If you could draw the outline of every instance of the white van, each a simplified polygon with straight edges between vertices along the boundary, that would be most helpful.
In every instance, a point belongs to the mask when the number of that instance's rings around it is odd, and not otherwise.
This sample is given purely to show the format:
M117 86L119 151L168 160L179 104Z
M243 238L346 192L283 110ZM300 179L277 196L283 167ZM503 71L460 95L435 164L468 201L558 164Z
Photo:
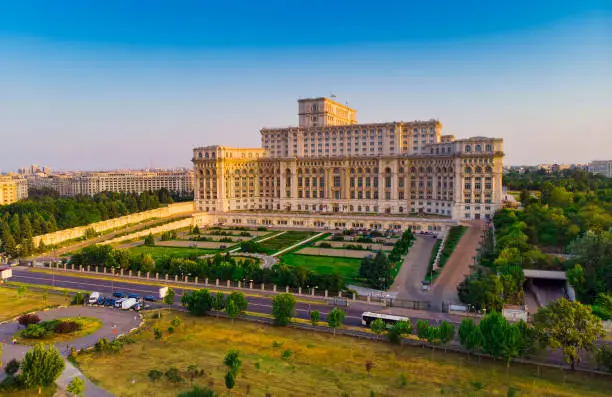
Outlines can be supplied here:
M124 310L128 310L138 303L138 301L134 298L127 298L129 299L125 299L121 304L121 309Z
M100 297L100 293L98 292L92 292L89 296L88 304L96 304L98 300Z

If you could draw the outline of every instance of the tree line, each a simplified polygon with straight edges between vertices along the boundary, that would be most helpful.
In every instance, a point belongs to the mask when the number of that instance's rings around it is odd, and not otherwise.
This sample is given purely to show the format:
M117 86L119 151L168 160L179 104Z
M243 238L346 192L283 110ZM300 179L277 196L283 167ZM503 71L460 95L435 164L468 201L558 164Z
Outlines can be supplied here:
M34 247L31 237L74 227L81 226L138 212L159 208L161 204L172 203L177 196L165 189L154 192L144 192L140 194L128 193L102 192L93 196L82 195L66 198L60 198L55 191L48 189L30 189L30 198L4 206L0 206L0 251L11 257L27 256L46 247Z
M298 266L289 266L281 263L269 268L262 269L258 259L253 258L217 254L212 257L200 258L195 254L190 257L165 256L154 260L150 254L130 254L128 250L114 249L107 245L93 245L84 248L71 257L70 262L76 266L83 265L90 265L127 270L155 273L164 275L184 277L186 275L197 277L201 280L207 278L211 281L215 279L237 281L251 280L255 283L272 283L280 287L303 288L316 286L320 290L327 290L331 292L337 292L345 289L345 284L341 276L337 274L318 274Z
M478 257L478 267L457 287L461 301L477 309L498 310L506 303L521 303L523 298L524 269L567 270L570 282L575 288L579 299L586 303L592 303L612 292L612 241L610 229L612 225L612 180L589 174L581 170L567 170L550 174L541 171L522 174L512 172L504 176L504 184L511 190L519 190L523 209L503 209L497 212L493 218L494 232L490 229ZM569 253L569 258L563 258L553 254L563 252Z

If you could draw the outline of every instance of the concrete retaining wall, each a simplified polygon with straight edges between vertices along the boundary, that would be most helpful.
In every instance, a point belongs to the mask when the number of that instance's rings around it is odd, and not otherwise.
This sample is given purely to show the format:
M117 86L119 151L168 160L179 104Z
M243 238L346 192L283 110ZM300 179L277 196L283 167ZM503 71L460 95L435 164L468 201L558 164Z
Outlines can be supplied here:
M161 233L166 231L170 231L186 227L193 227L193 218L189 217L191 218L181 219L181 220L143 230L137 232L113 239L102 242L100 244L110 245L118 243L124 241L147 236L150 234L156 234Z
M33 240L34 246L38 246L41 241L46 245L53 245L61 243L68 240L77 239L83 237L87 229L92 228L98 233L130 224L135 224L153 218L164 218L183 213L188 214L194 211L194 202L181 203L171 204L166 207L156 209L132 214L87 225L63 230L34 237Z

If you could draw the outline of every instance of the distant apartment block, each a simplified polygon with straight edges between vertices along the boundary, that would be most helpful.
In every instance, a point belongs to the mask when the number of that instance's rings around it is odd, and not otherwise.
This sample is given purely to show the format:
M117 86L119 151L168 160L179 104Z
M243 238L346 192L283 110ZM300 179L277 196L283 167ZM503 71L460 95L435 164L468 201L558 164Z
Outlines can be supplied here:
M28 196L28 187L27 180L23 177L11 175L5 176L0 176L0 205L7 205L15 202L19 200L26 199Z
M612 160L599 160L593 161L589 164L589 171L594 174L599 175L606 176L604 177L612 178Z
M138 193L159 190L164 188L170 191L184 194L193 192L193 170L181 170L179 171L129 171L95 172L61 174L46 176L34 176L28 179L29 188L49 188L57 191L60 196L91 195L107 191L115 192Z

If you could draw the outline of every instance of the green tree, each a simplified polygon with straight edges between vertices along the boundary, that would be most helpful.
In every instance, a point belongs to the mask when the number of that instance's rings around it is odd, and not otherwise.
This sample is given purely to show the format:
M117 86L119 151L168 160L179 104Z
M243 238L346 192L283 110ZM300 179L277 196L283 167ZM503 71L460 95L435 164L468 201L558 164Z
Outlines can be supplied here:
M192 234L200 235L198 234L200 234L200 230L198 226L196 224L192 230Z
M185 292L182 297L181 300L182 305L187 308L189 312L197 316L203 316L207 314L212 308L213 304L213 298L207 289L201 289L195 291L189 292Z
M65 368L64 362L58 350L52 345L46 345L39 343L31 350L26 353L21 365L21 379L24 385L29 388L41 387L45 387L53 384Z
M408 320L401 320L394 324L388 331L388 336L389 340L393 343L399 343L401 336L412 333L412 323Z
M508 369L510 364L513 359L521 356L522 355L524 343L523 338L523 334L517 323L514 325L508 325L505 330L504 340L501 351L501 355L506 361Z
M240 310L238 306L233 300L229 299L228 300L226 306L226 312L233 322L236 317L240 314Z
M501 357L503 352L505 337L506 339L506 330L509 325L507 320L499 313L494 311L485 315L480 322L479 327L482 337L482 342L481 347L483 352L497 358Z
M83 396L85 391L85 385L86 387L85 381L78 377L74 377L68 385L66 390L74 396Z
M18 213L14 213L10 219L9 225L10 224L11 233L15 240L21 240L22 237L21 230L20 218Z
M336 329L340 327L346 316L345 312L341 309L337 307L336 307L330 311L327 316L328 324L333 330L335 337L336 331Z
M429 324L427 320L417 320L416 328L417 332L417 336L422 343L426 340L428 339L429 330Z
M230 393L231 391L231 389L233 389L235 385L235 376L231 373L233 372L227 372L224 378L226 387Z
M176 293L175 292L172 288L168 288L166 295L163 299L164 303L170 307L171 306L174 304L175 298Z
M317 310L313 310L315 311L310 312L310 318L311 324L316 327L320 319L320 312Z
M239 356L239 352L235 350L231 350L226 353L224 360L224 366L228 367L228 371L234 375L234 377L237 377L242 365L242 362Z
M212 308L217 311L217 318L219 315L219 313L225 309L226 305L225 295L221 292L217 292L214 297L213 300L213 306Z
M454 338L455 334L455 328L453 325L446 321L442 321L442 322L439 327L439 331L440 343L444 346L445 346Z
M277 325L287 325L291 320L294 308L296 301L295 297L291 294L287 293L281 293L273 297L273 305L272 314L274 318Z
M459 327L459 332L460 342L463 347L470 352L474 352L481 347L482 341L482 335L479 327L475 325L474 321L470 318L464 318Z
M381 319L377 318L370 323L370 327L372 331L376 334L378 340L379 335L380 335L386 331L386 326L385 322Z
M248 309L248 302L245 296L242 292L235 291L230 294L228 298L228 301L233 301L237 308L240 315L241 314Z
M17 247L16 242L10 229L8 224L5 221L2 226L2 236L1 234L2 242L2 250L10 257L14 257L18 256L18 251Z
M590 308L578 302L571 302L564 298L560 298L539 310L534 317L534 326L542 340L553 349L560 349L566 362L574 369L580 361L580 354L582 350L593 351L596 346L597 339L604 335L603 327L599 318L592 313Z
M150 232L149 235L145 237L144 241L144 245L147 246L155 246L155 241L153 236Z

